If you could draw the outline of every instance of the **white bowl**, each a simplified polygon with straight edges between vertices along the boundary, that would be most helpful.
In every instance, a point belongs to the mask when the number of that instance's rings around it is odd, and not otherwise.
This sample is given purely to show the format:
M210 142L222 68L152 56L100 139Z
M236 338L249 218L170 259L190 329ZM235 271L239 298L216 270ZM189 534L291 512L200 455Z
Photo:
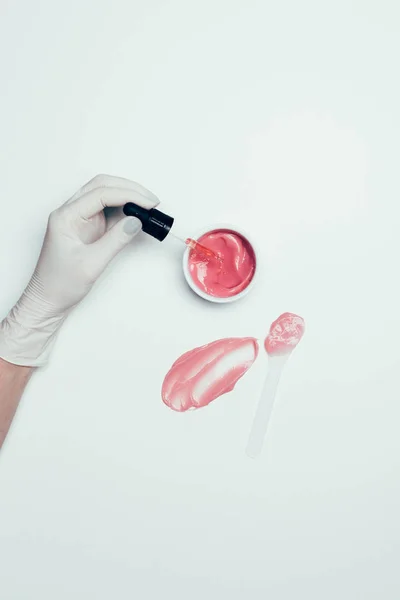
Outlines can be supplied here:
M183 256L183 270L186 281L192 290L200 297L211 302L222 304L234 302L246 296L253 287L256 281L258 272L258 254L254 244L246 232L241 229L228 224L222 223L224 224L218 224L204 228L197 232L193 239L197 240L205 234L213 231L226 230L236 233L245 239L249 244L253 250L255 261L255 270L252 278L248 286L236 295L222 298L213 296L200 289L195 283L192 278L189 267L189 256L191 249L187 247Z

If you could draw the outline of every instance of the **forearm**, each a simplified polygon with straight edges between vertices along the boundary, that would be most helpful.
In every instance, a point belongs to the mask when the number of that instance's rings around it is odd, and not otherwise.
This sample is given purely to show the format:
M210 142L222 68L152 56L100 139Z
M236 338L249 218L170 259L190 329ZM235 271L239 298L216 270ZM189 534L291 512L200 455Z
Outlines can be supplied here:
M1 447L7 434L16 411L21 397L26 386L34 370L32 367L18 366L7 362L0 358L0 447Z

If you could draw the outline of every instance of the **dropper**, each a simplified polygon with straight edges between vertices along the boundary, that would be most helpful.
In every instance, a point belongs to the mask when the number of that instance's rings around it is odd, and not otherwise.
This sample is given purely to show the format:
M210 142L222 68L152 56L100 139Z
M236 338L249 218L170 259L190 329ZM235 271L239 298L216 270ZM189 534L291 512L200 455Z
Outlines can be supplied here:
M197 252L198 252L209 258L219 258L211 249L207 247L190 237L185 239L177 235L170 231L170 235L176 239L182 242L189 247Z
M126 216L133 216L139 219L142 224L142 230L146 233L162 242L170 233L176 239L177 239L192 249L202 254L209 259L218 257L213 251L192 238L183 238L171 232L172 227L174 222L174 218L154 208L149 210L130 202L124 205L123 211Z

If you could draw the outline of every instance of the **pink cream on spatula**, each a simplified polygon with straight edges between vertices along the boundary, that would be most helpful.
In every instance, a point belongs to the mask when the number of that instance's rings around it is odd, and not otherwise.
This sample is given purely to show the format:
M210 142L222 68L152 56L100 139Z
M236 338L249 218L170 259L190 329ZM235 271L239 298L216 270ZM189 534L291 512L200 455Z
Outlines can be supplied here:
M177 359L165 377L162 387L162 399L165 404L172 409L179 412L204 407L220 396L232 390L240 378L244 375L254 362L258 354L258 341L254 338L249 337L245 338L227 338L218 340L187 352Z
M280 317L271 324L269 332L265 340L264 345L266 351L269 357L269 368L258 404L255 415L246 450L248 456L255 458L260 454L268 427L280 378L284 367L288 358L293 350L300 341L304 333L305 327L304 319L301 317L292 313L283 313Z
M269 332L265 340L264 345L265 349L269 356L273 356L289 354L297 345L301 339L304 333L305 327L304 319L297 315L290 313L283 313L280 317L271 324Z

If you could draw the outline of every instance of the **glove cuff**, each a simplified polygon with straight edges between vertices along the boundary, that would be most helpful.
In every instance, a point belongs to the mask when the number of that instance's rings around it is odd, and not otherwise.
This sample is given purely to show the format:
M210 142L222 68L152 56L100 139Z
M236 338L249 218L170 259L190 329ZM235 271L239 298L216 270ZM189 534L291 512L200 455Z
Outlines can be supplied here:
M0 324L0 357L9 362L21 366L39 367L46 365L56 340L59 329L66 317L55 316L44 319L23 310L19 302L10 312L6 318Z

